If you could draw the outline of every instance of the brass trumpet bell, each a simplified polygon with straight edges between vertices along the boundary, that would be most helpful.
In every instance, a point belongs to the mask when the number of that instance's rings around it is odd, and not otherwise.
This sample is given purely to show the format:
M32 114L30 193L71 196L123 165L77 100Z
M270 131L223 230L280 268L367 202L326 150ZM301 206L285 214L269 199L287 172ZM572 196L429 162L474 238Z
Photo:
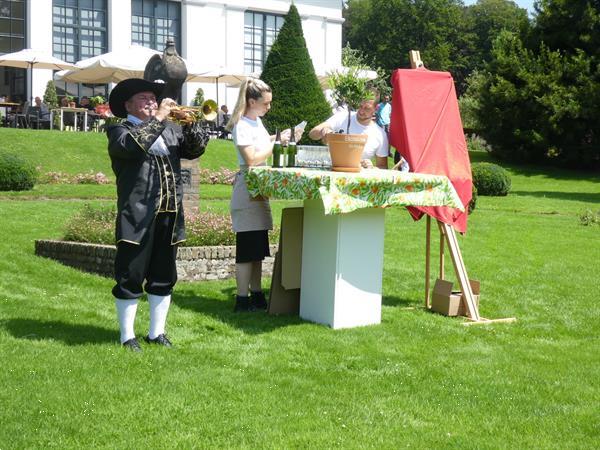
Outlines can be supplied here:
M209 121L213 121L217 118L218 104L213 100L209 99L202 102L201 109L203 114L204 120Z

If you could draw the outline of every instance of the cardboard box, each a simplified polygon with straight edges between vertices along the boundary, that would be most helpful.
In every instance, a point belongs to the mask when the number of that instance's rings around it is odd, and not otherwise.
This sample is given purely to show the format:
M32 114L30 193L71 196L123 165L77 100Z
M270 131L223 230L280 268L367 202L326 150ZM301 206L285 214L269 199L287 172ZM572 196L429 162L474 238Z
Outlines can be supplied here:
M268 314L288 314L299 315L302 254L303 218L304 209L300 207L286 208L282 210L279 249L275 257L271 284Z
M437 279L434 286L431 299L431 310L438 313L448 316L467 316L467 309L465 303L462 299L462 292L460 291L452 290L453 283L447 280ZM476 280L469 280L473 292L476 305L479 307L480 288L480 282Z

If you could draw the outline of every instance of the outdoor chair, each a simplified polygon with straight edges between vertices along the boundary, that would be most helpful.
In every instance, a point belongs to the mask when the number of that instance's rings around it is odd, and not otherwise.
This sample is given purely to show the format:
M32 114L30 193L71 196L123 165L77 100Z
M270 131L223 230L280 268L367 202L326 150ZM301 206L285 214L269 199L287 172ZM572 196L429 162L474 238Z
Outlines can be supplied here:
M33 107L28 107L25 116L25 124L27 128L34 128L39 129L41 128L46 129L50 129L50 124L49 113L43 114L40 108L35 106L31 106Z
M12 127L17 128L28 128L27 121L27 115L26 113L29 107L29 102L25 102L19 107L17 107L16 111L13 117L12 123Z
M216 130L216 125L214 121L208 121L204 120L202 124L203 128L208 132L210 140L211 139L217 138L217 137L219 133L217 129Z

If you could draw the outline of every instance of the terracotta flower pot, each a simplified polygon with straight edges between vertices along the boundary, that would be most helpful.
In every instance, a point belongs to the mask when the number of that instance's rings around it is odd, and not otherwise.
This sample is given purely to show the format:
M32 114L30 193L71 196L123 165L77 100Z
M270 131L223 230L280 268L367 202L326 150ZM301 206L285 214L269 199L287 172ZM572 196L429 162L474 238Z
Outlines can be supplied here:
M355 134L339 134L331 133L327 135L327 142L331 158L333 171L350 172L358 172L361 170L360 166L361 156L368 137L367 135Z
M95 112L102 117L108 117L110 114L110 109L108 104L100 104L95 107Z

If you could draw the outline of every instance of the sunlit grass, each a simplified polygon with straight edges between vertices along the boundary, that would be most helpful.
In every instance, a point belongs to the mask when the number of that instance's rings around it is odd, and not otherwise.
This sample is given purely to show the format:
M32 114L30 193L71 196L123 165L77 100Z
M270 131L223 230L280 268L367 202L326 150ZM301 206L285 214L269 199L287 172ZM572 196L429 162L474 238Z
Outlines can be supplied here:
M517 317L517 323L463 328L459 320L424 312L424 221L415 223L402 208L386 210L382 324L376 326L336 331L291 317L233 313L234 280L177 284L167 330L177 347L174 351L145 346L142 356L123 351L119 346L110 279L87 274L34 255L34 239L60 238L65 221L86 202L108 204L114 202L114 186L56 186L54 193L42 186L25 196L3 194L0 198L0 352L2 363L0 374L0 448L334 448L596 448L600 431L598 417L600 364L597 325L600 321L598 290L600 283L600 236L598 228L579 225L578 212L583 208L599 209L600 177L553 169L547 172L510 165L514 193L502 198L480 197L460 244L470 277L482 280L481 315L488 318ZM227 213L230 186L201 186L201 209ZM136 323L138 335L147 333L148 304L141 302ZM276 221L288 202L274 201L272 205ZM77 170L100 170L92 160ZM446 273L452 278L449 258Z

